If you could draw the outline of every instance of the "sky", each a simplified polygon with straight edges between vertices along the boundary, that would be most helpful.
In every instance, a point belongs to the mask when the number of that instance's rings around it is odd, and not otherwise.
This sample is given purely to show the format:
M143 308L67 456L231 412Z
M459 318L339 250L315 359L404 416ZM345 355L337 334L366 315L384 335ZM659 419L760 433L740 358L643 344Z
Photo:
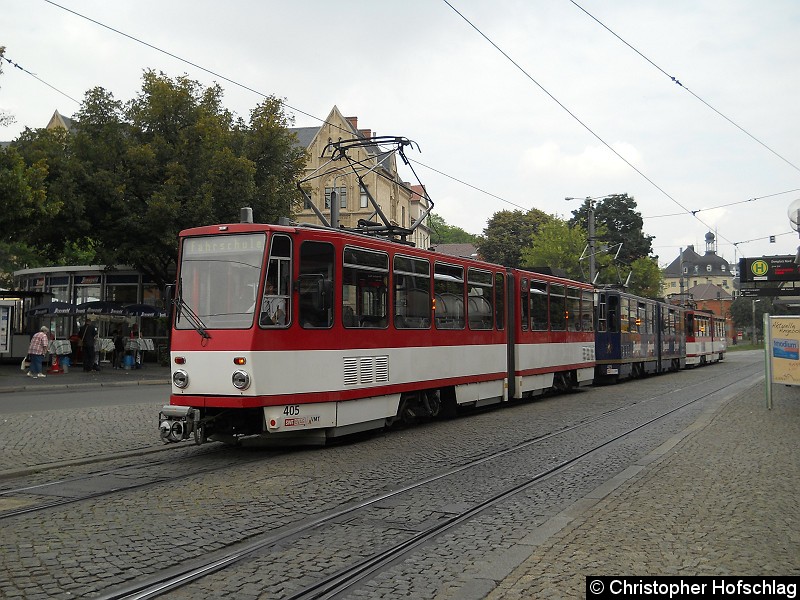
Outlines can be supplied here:
M217 83L225 90L223 105L245 119L266 94L283 99L296 127L319 126L334 105L377 135L404 136L420 148L408 154L438 213L448 223L480 235L496 211L538 209L567 219L582 203L578 199L626 193L635 200L661 266L671 263L688 244L703 254L706 232L715 233L718 253L731 263L743 257L796 254L800 237L787 216L796 200L800 206L800 67L800 2L789 0L501 0L326 1L228 0L225 4L206 0L0 0L0 45L7 48L0 83L0 111L15 116L16 123L0 129L0 141L13 141L25 128L44 127L55 110L70 117L88 90L100 86L123 102L136 98L147 68L175 77L186 75L206 86Z

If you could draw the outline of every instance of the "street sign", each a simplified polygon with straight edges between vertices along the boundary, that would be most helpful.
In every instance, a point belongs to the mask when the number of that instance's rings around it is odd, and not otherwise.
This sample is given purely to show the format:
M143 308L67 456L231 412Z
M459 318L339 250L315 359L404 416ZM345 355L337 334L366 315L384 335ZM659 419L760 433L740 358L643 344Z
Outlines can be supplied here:
M739 262L739 273L741 282L773 282L800 281L800 265L796 264L794 255L789 255L785 256L772 256L756 258L742 258Z

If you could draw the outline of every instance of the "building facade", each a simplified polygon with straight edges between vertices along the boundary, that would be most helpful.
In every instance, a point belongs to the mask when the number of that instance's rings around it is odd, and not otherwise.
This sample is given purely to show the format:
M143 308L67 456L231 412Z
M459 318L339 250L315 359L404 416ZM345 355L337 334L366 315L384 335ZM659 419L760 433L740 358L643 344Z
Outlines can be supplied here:
M666 298L688 298L689 289L706 284L710 284L718 287L732 298L736 295L734 287L735 269L723 258L717 255L715 235L709 231L705 236L706 246L705 252L702 256L696 252L693 245L688 246L663 272L663 284L662 295Z

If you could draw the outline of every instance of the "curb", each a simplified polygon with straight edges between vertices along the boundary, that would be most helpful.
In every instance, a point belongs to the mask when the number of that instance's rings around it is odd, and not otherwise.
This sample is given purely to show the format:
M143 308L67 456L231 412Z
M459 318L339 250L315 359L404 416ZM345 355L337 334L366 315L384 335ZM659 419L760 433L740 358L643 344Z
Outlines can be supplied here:
M157 380L152 380L118 381L96 382L76 383L54 384L45 384L41 385L33 384L26 384L8 387L0 387L0 393L9 393L27 391L54 391L66 389L77 389L97 387L112 387L152 385L170 385L169 380Z

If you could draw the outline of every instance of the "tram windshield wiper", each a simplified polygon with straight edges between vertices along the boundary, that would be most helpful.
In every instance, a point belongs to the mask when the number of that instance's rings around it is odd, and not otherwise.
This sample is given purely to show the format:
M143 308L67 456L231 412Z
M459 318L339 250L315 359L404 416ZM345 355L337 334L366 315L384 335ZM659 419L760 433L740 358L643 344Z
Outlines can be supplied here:
M210 334L206 331L207 327L203 321L185 301L182 295L182 283L179 281L178 292L175 299L176 307L176 321L179 321L183 317L195 330L202 338L207 339L211 338Z

